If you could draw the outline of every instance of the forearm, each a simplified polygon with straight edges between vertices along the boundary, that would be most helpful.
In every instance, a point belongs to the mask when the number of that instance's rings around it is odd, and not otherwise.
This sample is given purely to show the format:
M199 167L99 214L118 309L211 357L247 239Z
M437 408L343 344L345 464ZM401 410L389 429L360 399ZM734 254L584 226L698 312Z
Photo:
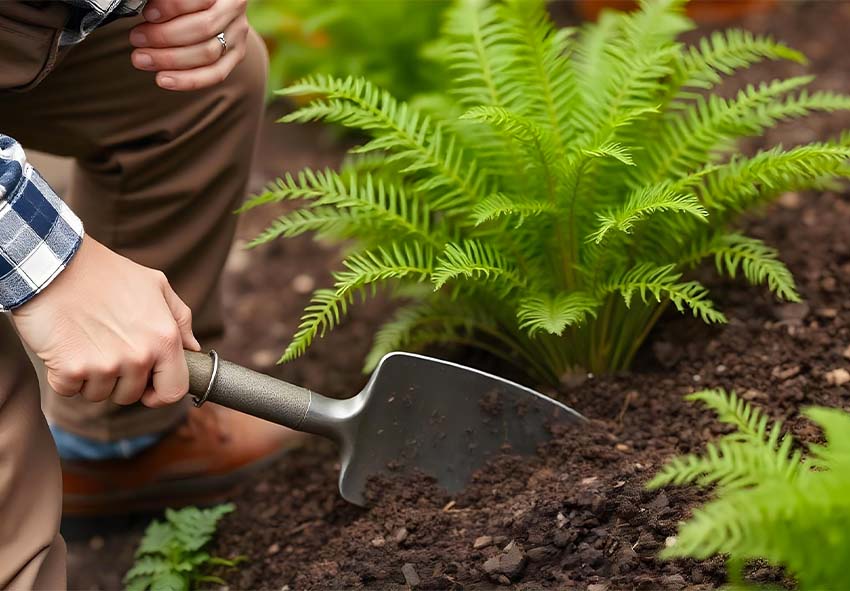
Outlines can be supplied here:
M27 161L23 148L10 137L0 134L0 311L9 311L22 305L46 288L65 268L80 246L83 235L82 223L54 192L40 175Z

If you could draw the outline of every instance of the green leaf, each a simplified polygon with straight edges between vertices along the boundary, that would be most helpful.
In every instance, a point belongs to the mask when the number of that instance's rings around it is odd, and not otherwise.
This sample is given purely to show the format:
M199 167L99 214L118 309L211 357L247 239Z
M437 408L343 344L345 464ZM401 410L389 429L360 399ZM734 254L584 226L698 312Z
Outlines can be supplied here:
M622 208L598 214L599 227L587 238L597 244L601 243L607 234L613 230L629 234L634 225L647 217L661 212L685 213L703 221L709 214L693 194L677 192L675 188L667 184L653 186L649 186L631 194L626 203Z
M560 293L554 296L547 294L527 297L521 301L517 316L519 321L519 327L529 332L532 336L541 330L551 334L561 335L567 327L583 323L588 315L595 316L600 303L595 297L588 293L583 292Z
M546 202L519 196L510 196L503 193L498 193L490 196L474 207L472 211L472 220L477 225L505 216L517 216L517 226L522 224L526 217L555 213L558 209L550 202Z
M492 245L477 241L467 241L460 243L449 243L437 261L436 267L431 275L435 290L440 290L449 280L463 278L489 282L495 285L497 289L505 292L524 287L524 281L507 257L497 251Z

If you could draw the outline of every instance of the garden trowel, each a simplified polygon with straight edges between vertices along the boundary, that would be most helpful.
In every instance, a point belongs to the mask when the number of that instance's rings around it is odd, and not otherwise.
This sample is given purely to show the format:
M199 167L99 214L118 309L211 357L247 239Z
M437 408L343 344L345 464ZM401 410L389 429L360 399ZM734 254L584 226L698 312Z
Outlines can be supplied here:
M308 390L222 360L214 351L208 354L185 352L190 374L190 391L197 405L209 401L301 431L317 434L335 440L341 448L340 491L345 500L364 506L366 483L372 476L418 471L435 478L438 484L451 493L462 490L474 472L500 451L533 455L539 445L549 439L553 422L579 423L586 419L570 408L537 392L501 378L457 364L410 353L390 353L383 358L364 389L354 397L340 400L325 397Z

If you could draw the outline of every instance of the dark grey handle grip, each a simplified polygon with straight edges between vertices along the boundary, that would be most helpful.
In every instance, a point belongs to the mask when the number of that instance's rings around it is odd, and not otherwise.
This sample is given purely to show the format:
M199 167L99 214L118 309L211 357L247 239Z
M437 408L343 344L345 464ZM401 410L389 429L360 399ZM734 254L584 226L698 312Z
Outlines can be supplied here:
M220 359L218 370L206 400L264 419L298 430L303 430L305 419L310 409L312 399L315 395L311 391L282 381ZM213 360L207 353L184 351L190 377L190 394L201 398L206 393L213 373Z

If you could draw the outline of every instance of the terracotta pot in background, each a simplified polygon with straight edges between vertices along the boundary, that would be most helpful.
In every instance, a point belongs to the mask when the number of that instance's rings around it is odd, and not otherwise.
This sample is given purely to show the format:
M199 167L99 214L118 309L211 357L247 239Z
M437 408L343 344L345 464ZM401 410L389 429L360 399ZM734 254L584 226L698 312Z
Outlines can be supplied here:
M737 19L753 13L769 10L776 4L776 0L691 0L687 7L687 12L690 17L701 23L723 23ZM595 20L603 9L631 10L635 8L637 4L634 0L577 0L576 2L579 14L586 20Z

